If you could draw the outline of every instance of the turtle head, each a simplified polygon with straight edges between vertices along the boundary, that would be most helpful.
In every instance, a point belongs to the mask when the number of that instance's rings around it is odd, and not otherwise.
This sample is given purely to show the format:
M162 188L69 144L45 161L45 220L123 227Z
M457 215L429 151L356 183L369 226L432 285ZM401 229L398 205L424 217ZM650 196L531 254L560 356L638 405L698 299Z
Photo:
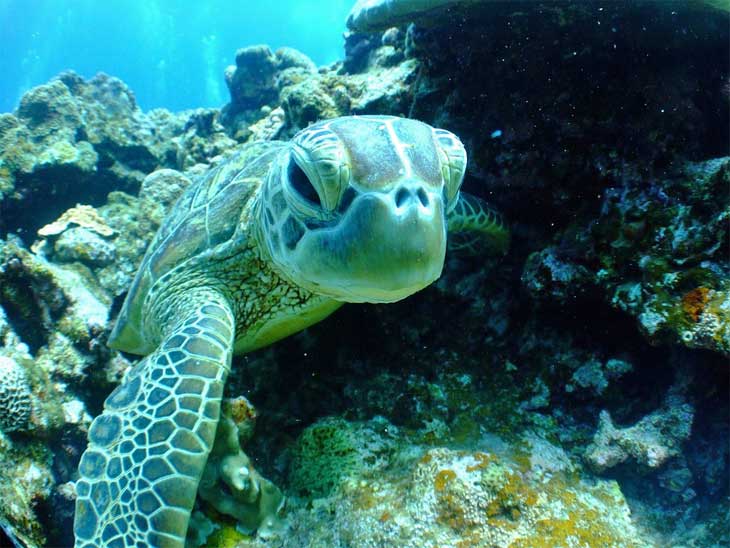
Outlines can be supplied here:
M291 281L313 292L347 302L393 302L406 297L430 284L440 276L444 262L447 234L446 214L456 203L466 164L466 153L459 139L448 131L436 129L418 121L386 116L361 116L339 118L312 125L295 136L289 148L280 154L265 183L260 211L261 242L279 272Z

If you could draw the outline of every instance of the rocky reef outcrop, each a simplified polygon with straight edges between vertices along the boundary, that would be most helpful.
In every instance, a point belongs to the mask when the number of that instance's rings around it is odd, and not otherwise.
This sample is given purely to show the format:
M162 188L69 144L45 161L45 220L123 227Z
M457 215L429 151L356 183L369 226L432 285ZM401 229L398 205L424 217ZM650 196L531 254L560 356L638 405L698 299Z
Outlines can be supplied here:
M73 72L65 72L47 84L32 89L23 96L15 112L0 115L0 235L12 231L31 243L37 229L50 222L78 202L91 205L102 205L112 189L136 194L146 174L163 167L186 168L214 157L235 144L225 134L217 120L218 111L202 109L176 114L161 110L144 113L138 108L132 91L119 79L102 74L86 81Z
M513 233L511 250L504 259L450 257L438 283L400 304L344 307L333 319L261 351L236 359L227 395L247 397L258 408L258 421L225 422L216 457L206 472L210 482L194 513L191 543L227 546L563 546L727 546L730 414L730 263L728 259L730 210L728 12L704 3L429 2L359 1L349 20L343 61L319 69L301 52L258 45L241 48L224 76L232 98L222 109L141 112L123 82L103 74L86 81L69 72L25 94L14 114L0 114L0 366L19 373L1 376L14 386L0 385L0 528L29 544L69 544L76 468L90 418L135 359L106 348L108 333L148 242L183 188L243 143L261 139L286 139L315 120L350 114L389 114L414 117L458 133L467 146L470 164L464 187L505 211ZM278 490L247 508L242 529L225 508L253 496L248 478L264 481L260 472L287 495L287 513L264 541L250 534L261 523L281 518Z
M300 510L293 516L289 539L278 546L337 546L344 545L367 546L390 545L411 548L430 545L499 546L529 547L556 546L571 542L584 546L638 547L649 545L640 540L629 517L630 511L616 482L600 480L590 485L577 478L567 456L557 447L538 439L525 440L524 449L517 461L505 456L505 447L488 449L489 443L482 444L483 451L456 450L443 447L429 448L411 446L401 438L403 432L381 419L369 428L368 445L382 448L379 461L366 461L353 471L352 465L336 470L347 474L338 480L337 495L319 499L317 515L311 516ZM335 431L322 441L320 447L337 455L338 436L363 429L363 424L335 425L330 422L328 428ZM315 463L306 461L297 463L306 468ZM318 423L311 427L321 430L325 425ZM343 454L343 464L349 460Z

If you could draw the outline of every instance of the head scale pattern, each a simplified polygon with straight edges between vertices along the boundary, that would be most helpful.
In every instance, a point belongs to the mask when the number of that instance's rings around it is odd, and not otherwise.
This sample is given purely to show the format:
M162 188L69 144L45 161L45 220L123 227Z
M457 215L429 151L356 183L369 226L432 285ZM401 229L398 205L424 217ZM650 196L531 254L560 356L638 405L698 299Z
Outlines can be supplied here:
M259 241L282 275L298 285L315 292L350 301L390 301L402 298L432 282L442 272L446 235L445 215L457 200L467 158L463 146L456 136L445 130L436 130L421 122L385 116L361 116L335 119L315 124L297 134L272 167L262 193Z

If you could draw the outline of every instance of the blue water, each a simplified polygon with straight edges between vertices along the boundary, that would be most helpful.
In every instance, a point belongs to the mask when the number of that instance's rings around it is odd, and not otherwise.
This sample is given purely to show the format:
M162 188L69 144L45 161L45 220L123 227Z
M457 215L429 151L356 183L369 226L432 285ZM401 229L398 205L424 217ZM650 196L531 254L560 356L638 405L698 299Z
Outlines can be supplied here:
M227 102L228 94L223 77L224 67L234 63L235 50L246 45L266 43L275 48L287 45L305 52L320 66L342 57L344 23L353 0L0 0L0 112L11 111L24 91L43 83L62 70L72 69L88 78L101 71L121 78L131 87L142 109L164 107L175 110L205 106L220 106Z

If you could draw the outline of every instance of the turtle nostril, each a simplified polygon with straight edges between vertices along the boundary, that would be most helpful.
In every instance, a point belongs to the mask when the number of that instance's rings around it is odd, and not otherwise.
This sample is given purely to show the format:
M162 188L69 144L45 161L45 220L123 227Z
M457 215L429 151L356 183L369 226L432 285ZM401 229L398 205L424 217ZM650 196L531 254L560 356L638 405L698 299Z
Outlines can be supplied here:
M409 196L409 192L404 188L400 188L397 192L395 196L395 205L399 208L407 201Z
M429 199L428 196L425 191L421 188L419 188L416 194L419 200L424 207L428 207L429 203Z

